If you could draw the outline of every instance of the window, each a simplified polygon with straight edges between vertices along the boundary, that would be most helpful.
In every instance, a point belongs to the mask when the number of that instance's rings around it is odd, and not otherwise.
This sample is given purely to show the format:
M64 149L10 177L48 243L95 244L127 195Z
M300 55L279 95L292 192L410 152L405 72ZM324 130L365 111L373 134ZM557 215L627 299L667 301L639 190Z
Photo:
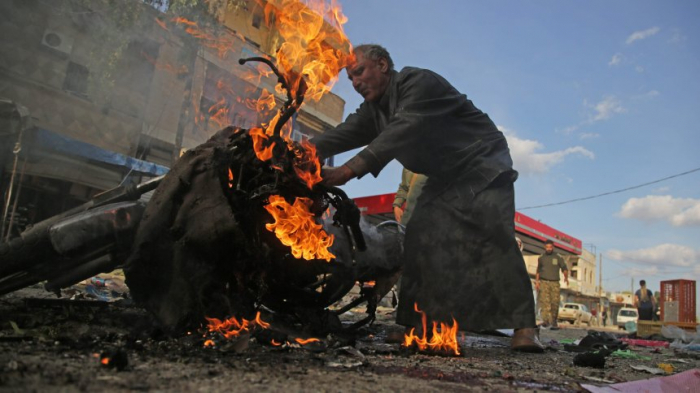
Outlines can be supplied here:
M303 141L307 141L310 139L309 135L303 133L297 130L293 130L292 135L292 139L293 141L301 143Z
M251 127L257 123L257 113L249 108L245 105L238 102L237 98L256 97L260 97L260 91L256 90L251 92L249 84L243 80L232 75L226 71L212 63L208 63L203 91L200 101L200 105L199 114L205 122L213 121L220 127L231 125L243 128Z
M173 153L174 145L168 142L142 134L139 139L139 143L137 147L135 158L146 161L152 162L158 164L167 166L171 165Z
M88 68L82 65L73 62L69 62L63 86L63 90L84 98L87 98L87 92L89 72Z
M255 28L259 29L262 22L262 16L260 13L256 13L254 14L253 15L252 22L252 26Z
M121 85L130 91L134 91L146 96L148 94L156 63L159 54L160 46L157 42L149 40L136 40L129 43L124 55L123 62L120 69L122 78Z
M620 310L619 314L620 316L629 317L637 317L638 315L636 311L632 310Z

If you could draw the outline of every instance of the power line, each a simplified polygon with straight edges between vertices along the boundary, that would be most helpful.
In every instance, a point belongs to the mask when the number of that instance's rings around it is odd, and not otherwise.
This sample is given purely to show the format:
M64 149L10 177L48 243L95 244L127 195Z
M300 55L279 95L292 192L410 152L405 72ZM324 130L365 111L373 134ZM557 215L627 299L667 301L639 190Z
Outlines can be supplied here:
M587 200L609 195L623 192L635 189L654 184L671 179L679 177L695 172L700 171L700 168L696 168L691 170L670 176L649 182L613 191L595 195L591 196L573 199L560 202L546 204L542 205L530 206L522 208L518 208L517 210L524 210L531 209L554 206L566 204L580 201Z

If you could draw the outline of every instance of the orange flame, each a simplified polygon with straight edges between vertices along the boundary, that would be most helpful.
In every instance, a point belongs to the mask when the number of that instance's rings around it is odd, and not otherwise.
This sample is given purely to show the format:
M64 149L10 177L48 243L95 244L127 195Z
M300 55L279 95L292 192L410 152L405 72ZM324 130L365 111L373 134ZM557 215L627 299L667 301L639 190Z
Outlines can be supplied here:
M320 162L316 153L316 149L314 145L304 139L301 143L301 149L295 149L295 163L294 168L298 177L304 181L309 189L312 189L314 185L322 181L321 172L321 167Z
M234 177L233 173L229 167L228 172L228 186L229 188L233 188L233 183Z
M110 358L109 357L105 357L101 359L101 364L105 365L109 365L110 361Z
M410 347L415 343L419 350L424 351L428 350L433 351L451 351L456 355L460 355L459 346L457 339L458 325L454 317L452 326L441 322L438 330L438 322L433 322L432 335L430 339L427 338L427 319L426 314L419 309L417 303L413 305L416 312L421 313L422 327L422 336L416 336L414 333L416 328L412 328L409 333L405 335L405 340L403 346Z
M163 29L167 31L169 31L169 30L166 25L164 21L162 21L158 18L154 18L156 23Z
M228 53L234 51L234 37L228 34L215 34L200 28L196 22L181 17L177 17L172 19L174 23L185 26L185 32L198 39L203 46L217 50L219 57L224 58Z
M215 343L213 340L209 339L204 342L204 347L212 347L216 344Z
M268 329L270 326L270 324L266 322L262 321L261 316L259 311L258 313L257 311L256 316L253 321L254 324L264 329Z
M276 346L280 346L283 344L276 341L277 340L272 339L271 341L271 345Z
M259 112L271 111L275 108L276 104L275 96L270 93L265 89L263 89L260 98L257 100L255 109Z
M295 338L295 341L301 345L306 345L313 342L320 342L320 339L316 338L300 339L302 338Z
M352 46L343 29L343 24L348 22L336 0L269 0L264 2L257 0L264 10L266 24L271 31L279 33L282 43L274 57L277 67L287 80L291 95L296 98L296 90L305 82L305 100L319 101L323 95L331 90L341 70L353 62ZM267 226L286 245L292 247L292 254L296 258L329 260L334 257L328 250L333 241L314 221L306 203L298 199L292 207L281 198L274 207L272 201L266 208L274 217L276 222ZM230 115L250 109L257 112L257 118L268 118L268 114L276 105L276 96L264 89L259 98L245 103L241 109L228 102L234 94L224 83L216 83L223 98L209 109L209 120L222 126L231 122ZM300 147L291 142L292 127L290 121L282 127L281 137L294 154L294 172L310 189L321 180L321 166L314 146L305 140ZM184 18L176 18L172 20L204 46L216 50L222 59L241 44L234 40L246 38L238 35L213 33ZM280 119L279 111L273 119L249 130L256 156L262 161L271 160L276 142L267 143ZM250 64L249 73L245 78L256 85L272 76L272 72L263 64ZM277 94L286 93L279 83L275 88ZM203 120L204 116L197 114L195 121ZM238 104L244 103L238 98Z
M143 56L147 61L153 65L155 69L164 71L172 74L179 75L184 74L188 72L188 68L182 64L179 68L170 64L159 62L154 58L150 56L145 52L141 52L141 56Z
M347 21L337 1L315 0L307 0L303 2L296 0L269 0L265 6L265 19L271 29L278 31L283 41L276 55L278 66L285 74L291 87L298 86L299 79L303 77L307 84L306 97L317 101L332 88L341 70L352 62L352 46L342 27Z
M276 219L274 223L265 225L267 229L275 234L285 246L291 247L293 256L298 259L303 258L307 260L322 259L328 261L336 257L327 249L333 244L334 235L328 235L320 224L316 224L313 214L309 211L312 201L308 198L298 197L292 206L282 196L272 195L269 199L269 204L263 207Z
M261 320L259 311L253 321L249 321L242 318L240 322L234 316L224 321L214 318L204 317L208 322L208 331L213 333L215 332L221 334L227 339L236 337L251 330L256 326L259 326L264 329L269 328L269 324Z
M275 144L274 142L267 146L265 146L265 142L269 137L262 128L255 127L249 130L249 134L253 141L253 147L256 155L258 159L262 161L266 161L271 159L273 155L273 151Z
M264 8L265 20L270 30L279 33L282 43L275 56L277 66L284 74L291 89L299 88L302 77L306 83L305 98L317 101L333 87L341 70L353 62L352 46L343 29L347 20L336 0L271 0L258 3ZM187 33L199 40L203 46L217 50L220 57L224 57L235 48L235 39L245 39L237 35L225 34L216 34L200 27L196 22L179 17L171 20L176 24L181 25ZM311 144L306 143L303 147L303 152L295 163L295 173L311 188L322 180L320 174L320 164ZM235 113L232 106L227 103L228 99L224 98L209 109L210 119L221 127L231 122L229 115ZM257 156L264 162L271 157L272 147L260 143L264 135L270 136L280 114L268 123L264 132L256 131L257 143L253 144ZM264 90L259 98L250 103L249 108L255 109L260 116L273 109L276 103L274 95ZM245 78L259 84L263 78L269 78L273 73L262 64L254 64ZM290 143L291 124L285 124L283 138ZM155 20L163 29L167 27L161 20ZM284 92L280 85L276 85L275 90L279 93ZM216 84L223 94L225 89L221 84Z
M264 8L266 21L271 30L279 32L283 42L276 54L277 66L284 74L291 89L299 88L302 77L306 84L305 98L317 101L332 88L341 70L353 61L351 45L341 26L347 21L335 0L328 2L324 0L270 0L264 4L260 3ZM314 146L304 141L301 149L293 148L290 138L291 134L291 125L287 123L281 134L291 149L295 150L296 159L294 165L295 173L310 189L316 184L322 181L320 164ZM258 113L272 109L275 103L274 96L264 90L256 105ZM279 114L267 125L265 135L270 136L279 119ZM255 150L258 157L268 157L267 151ZM257 80L270 75L257 68L260 71ZM275 89L278 93L282 93L283 89L278 84ZM258 148L265 149L262 144L258 144Z

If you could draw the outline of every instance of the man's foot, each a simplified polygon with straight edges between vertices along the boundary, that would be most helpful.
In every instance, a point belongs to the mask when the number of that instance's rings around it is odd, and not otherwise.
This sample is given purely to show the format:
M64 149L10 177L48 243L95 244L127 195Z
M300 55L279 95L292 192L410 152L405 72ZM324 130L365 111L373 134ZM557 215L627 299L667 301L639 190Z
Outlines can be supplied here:
M385 339L385 343L403 343L404 341L404 332L397 330L395 330L388 333Z
M387 334L385 339L385 343L405 343L405 336L410 334L412 327L406 327L404 331L397 330L393 330ZM415 328L414 334L419 336L423 333L421 328Z
M540 332L535 328L523 328L521 329L515 329L513 337L511 341L511 349L517 351L523 352L538 353L544 352L544 346L540 342L538 337Z

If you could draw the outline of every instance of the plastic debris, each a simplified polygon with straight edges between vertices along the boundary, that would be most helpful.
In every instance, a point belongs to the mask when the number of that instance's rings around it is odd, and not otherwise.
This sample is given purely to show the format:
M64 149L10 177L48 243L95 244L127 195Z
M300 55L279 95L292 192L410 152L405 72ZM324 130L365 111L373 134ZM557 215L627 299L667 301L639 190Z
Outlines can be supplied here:
M663 369L646 366L629 366L633 369L637 371L642 371L650 373L656 375L663 375L666 373Z
M88 280L88 284L85 287L85 291L91 296L100 301L107 302L115 301L121 299L128 290L120 280L107 278L96 276Z
M658 368L663 370L666 374L671 374L673 373L675 369L673 365L666 363L660 363L656 365Z
M566 351L573 352L589 352L593 350L605 349L610 350L621 350L627 348L628 344L618 339L614 336L604 332L593 331L589 331L587 335L580 340L576 345L572 344L565 344L564 347Z
M576 355L573 360L573 365L583 367L600 368L605 368L605 356L610 352L605 353L604 351L599 351L595 352L581 353Z
M648 340L621 338L620 340L634 346L651 347L659 347L668 348L671 343L664 341Z
M334 361L330 361L326 362L326 367L337 368L353 368L362 366L364 364L360 361L350 361L346 362Z
M688 343L699 338L700 338L700 334L696 333L692 333L685 330L677 326L671 325L664 325L661 329L661 334L666 338L682 341ZM700 329L700 327L697 328Z
M700 338L695 338L693 341L687 344L685 343L680 339L676 339L674 342L670 344L670 348L676 349L684 351L700 351Z
M614 381L601 378L594 377L588 376L583 376L583 379L595 382L602 383L612 384L616 382Z
M575 342L575 340L573 339L563 339L559 340L559 343L564 344L574 344Z
M611 356L616 357L628 359L649 360L651 360L651 357L643 356L629 350L619 350L612 352Z
M693 369L670 376L620 383L612 385L599 386L584 384L580 386L592 393L605 393L634 392L657 393L673 393L685 391L689 391L689 387L700 386L700 369Z

